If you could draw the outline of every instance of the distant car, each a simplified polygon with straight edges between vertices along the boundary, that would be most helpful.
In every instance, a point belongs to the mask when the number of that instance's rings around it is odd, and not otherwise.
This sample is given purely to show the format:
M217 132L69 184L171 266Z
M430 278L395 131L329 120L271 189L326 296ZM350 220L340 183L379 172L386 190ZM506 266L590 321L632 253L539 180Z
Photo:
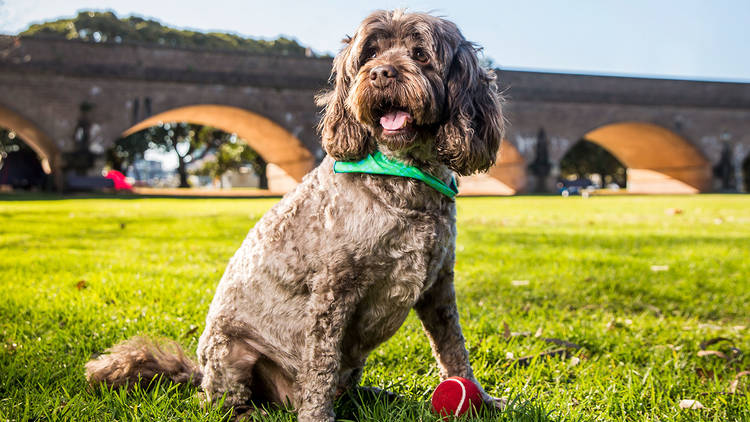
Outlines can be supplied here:
M573 195L580 195L588 197L590 193L598 187L589 179L577 179L575 180L563 180L557 183L558 192L561 196L566 197Z

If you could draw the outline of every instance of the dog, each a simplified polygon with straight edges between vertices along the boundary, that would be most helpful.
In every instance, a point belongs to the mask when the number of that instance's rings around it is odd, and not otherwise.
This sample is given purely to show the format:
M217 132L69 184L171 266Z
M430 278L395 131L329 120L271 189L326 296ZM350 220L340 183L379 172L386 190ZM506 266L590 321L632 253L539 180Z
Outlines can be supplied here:
M456 233L456 205L451 193L454 174L469 175L493 166L504 131L501 99L493 72L480 66L476 46L465 39L454 23L432 15L397 11L375 11L362 22L333 61L332 89L316 98L324 112L319 128L327 157L255 225L229 263L215 293L198 346L196 364L174 344L165 346L140 338L125 341L85 366L90 384L127 385L162 374L175 382L191 382L201 387L210 401L225 397L225 405L240 406L257 399L295 406L300 422L334 421L333 399L358 385L369 352L396 333L411 309L415 309L430 342L442 378L461 376L478 384L485 402L497 407L499 402L483 391L473 374L460 325L453 283ZM359 171L338 170L337 166L355 166L376 156L387 163L418 170L431 180Z

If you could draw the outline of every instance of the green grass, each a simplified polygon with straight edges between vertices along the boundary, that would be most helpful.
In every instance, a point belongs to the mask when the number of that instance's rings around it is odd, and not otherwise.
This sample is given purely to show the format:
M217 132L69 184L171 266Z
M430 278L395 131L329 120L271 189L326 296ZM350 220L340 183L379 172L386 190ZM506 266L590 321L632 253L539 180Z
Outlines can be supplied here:
M561 198L557 197L463 198L458 200L459 233L456 286L462 322L477 377L491 394L512 398L510 411L480 419L506 421L682 421L721 421L750 420L750 377L741 377L736 394L727 394L735 374L750 367L750 196L703 196ZM228 420L220 406L202 409L193 389L161 383L150 389L128 391L87 390L82 367L89 358L117 342L137 334L174 338L194 352L212 294L226 264L252 225L277 200L167 199L70 199L0 196L0 420ZM405 399L390 406L374 403L353 413L360 420L434 420L425 404L439 377L417 319L412 314L399 332L371 355L362 382L400 393ZM515 358L537 354L558 347L543 340L547 336L582 345L575 358L537 358L527 366L512 364ZM728 354L730 345L746 352L730 363L715 356L698 356L700 341L721 336L730 340L711 346ZM677 405L682 399L698 399L706 408L685 411ZM276 410L263 420L294 421L294 414ZM504 336L504 322L515 335ZM653 271L651 266L669 266L665 271ZM340 414L346 413L347 404L339 403ZM683 213L665 212L674 207Z

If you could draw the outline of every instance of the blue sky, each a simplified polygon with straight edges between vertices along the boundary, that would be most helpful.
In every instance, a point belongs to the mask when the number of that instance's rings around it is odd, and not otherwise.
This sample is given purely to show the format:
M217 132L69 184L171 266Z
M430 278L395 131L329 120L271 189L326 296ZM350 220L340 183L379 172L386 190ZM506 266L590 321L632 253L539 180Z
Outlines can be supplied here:
M373 9L403 7L420 11L433 11L456 22L467 38L484 46L486 55L500 68L684 78L707 80L750 81L750 0L651 0L611 1L599 0L555 1L385 0L377 2L352 0L310 1L268 0L263 1L217 0L207 1L109 0L0 0L0 33L16 33L30 24L62 16L73 16L80 9L114 10L120 16L134 14L157 19L168 25L199 30L218 30L271 39L281 34L292 37L319 52L337 52L343 35L352 33L358 22Z

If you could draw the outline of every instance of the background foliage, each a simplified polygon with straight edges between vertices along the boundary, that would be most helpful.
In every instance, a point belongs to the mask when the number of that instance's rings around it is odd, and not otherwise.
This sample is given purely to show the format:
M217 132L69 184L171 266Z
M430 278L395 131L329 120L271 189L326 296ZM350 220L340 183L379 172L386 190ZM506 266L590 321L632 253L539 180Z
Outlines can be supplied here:
M260 178L260 188L267 188L266 163L261 156L246 143L235 135L209 126L180 122L176 123L162 123L134 133L119 139L115 143L106 153L107 164L114 169L125 173L127 168L143 158L146 151L152 149L172 154L177 158L177 171L180 181L179 187L190 187L188 180L189 171L188 166L192 163L206 159L193 173L219 178L228 171L239 169L243 165L249 164Z
M571 147L562 159L560 163L560 168L561 176L565 178L571 177L579 179L588 177L593 174L597 174L604 185L611 183L616 183L622 188L626 187L627 177L626 168L608 151L604 148L590 141L582 140Z
M229 33L211 32L207 33L173 28L164 25L157 21L134 16L119 18L112 12L81 11L75 18L61 19L33 25L18 35L32 37L46 36L95 42L133 43L154 43L171 47L242 51L252 53L304 56L307 49L294 40L283 37L272 40L252 39Z

